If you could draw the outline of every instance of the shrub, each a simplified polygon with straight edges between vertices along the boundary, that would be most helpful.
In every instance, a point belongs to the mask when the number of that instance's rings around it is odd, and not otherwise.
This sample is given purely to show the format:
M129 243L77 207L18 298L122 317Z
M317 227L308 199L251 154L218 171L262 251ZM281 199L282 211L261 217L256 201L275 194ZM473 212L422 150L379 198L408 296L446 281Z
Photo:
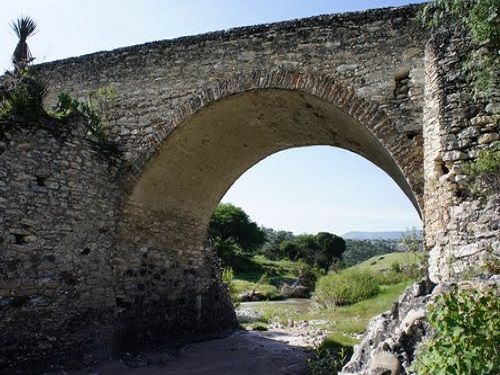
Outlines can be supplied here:
M258 321L250 325L249 328L254 331L267 331L268 329L268 325L267 323Z
M22 118L29 121L35 121L42 117L46 114L43 106L43 102L48 92L47 86L44 81L39 78L31 69L26 68L20 72L18 77L15 77L7 94L0 107L0 113L4 116L14 116Z
M268 284L256 282L256 283L244 280L238 279L234 279L232 283L231 292L232 297L234 301L240 301L239 295L243 293L247 293L253 291L259 294L263 300L267 301L284 299L277 288Z
M314 357L308 360L308 364L311 375L329 375L338 373L349 360L353 353L352 347L347 347L327 339L315 350Z
M227 285L230 292L231 293L233 292L234 288L234 282L233 284L234 276L233 269L230 267L226 267L228 268L224 268L222 274L222 281Z
M443 25L458 25L468 30L472 40L476 45L476 49L466 59L463 69L469 76L473 85L474 96L483 96L490 93L497 83L498 49L500 42L500 30L498 26L500 21L500 13L498 9L498 0L434 0L422 7L419 17L423 25L429 28L436 29Z
M80 103L77 99L73 98L68 94L64 92L58 95L58 101L54 107L52 113L51 113L53 117L62 121L66 120L70 117L77 115L79 112Z
M318 271L309 265L304 262L300 261L299 262L300 266L299 267L299 273L298 277L300 284L312 290L314 289L318 276Z
M324 308L332 308L339 306L352 304L368 298L378 294L380 290L379 283L376 277L369 272L364 270L346 270L342 272L329 274L319 279L316 285L314 296L315 302Z
M430 308L427 318L435 333L420 349L413 367L416 373L423 375L432 374L500 374L500 361L498 361L498 352L500 345L500 303L496 290L483 291L475 290L460 290L454 293L448 293L437 297L435 303Z
M406 275L405 273L401 272L397 272L393 270L389 270L389 271L384 272L376 276L378 282L382 285L392 285L401 283L401 282L410 280L411 278Z
M256 273L260 274L264 272L264 268L245 253L240 246L228 240L215 239L217 240L213 240L212 245L216 251L221 261L223 267L230 267L237 273Z
M400 265L399 262L396 261L391 264L391 271L397 273L401 273L402 270Z
M469 184L469 188L473 194L482 195L486 193L500 191L500 144L497 144L490 149L481 151L477 158L475 160L465 164L463 169L465 173L473 181Z
M63 121L75 115L81 115L86 119L85 124L89 139L103 151L116 154L120 154L120 151L115 143L108 140L104 131L103 121L116 98L116 91L112 88L103 87L90 92L86 101L80 101L72 97L66 93L61 93L58 97L58 101L51 112L51 116L59 120Z

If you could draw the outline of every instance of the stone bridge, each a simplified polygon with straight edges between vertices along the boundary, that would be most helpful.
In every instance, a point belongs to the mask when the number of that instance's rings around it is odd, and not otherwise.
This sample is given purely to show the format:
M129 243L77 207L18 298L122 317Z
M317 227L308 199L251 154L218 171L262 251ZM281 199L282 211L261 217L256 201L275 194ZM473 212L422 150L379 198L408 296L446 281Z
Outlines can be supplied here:
M429 36L416 25L417 6L407 7L316 17L138 45L39 65L37 69L50 86L50 103L63 91L84 99L93 90L111 86L118 96L106 116L106 134L124 150L121 157L103 156L91 146L80 123L55 132L52 125L4 130L4 140L0 139L0 247L0 308L2 339L0 351L0 368L39 365L41 369L71 361L107 356L142 345L190 340L234 329L236 323L212 251L204 244L209 217L221 198L242 173L267 156L284 149L312 145L329 145L343 148L362 155L387 172L402 189L421 215L428 210L433 234L446 226L434 207L424 207L424 126L434 129L438 119L431 104L424 120L424 84L438 64L424 66L425 46ZM429 131L429 149L436 151L439 136ZM426 179L443 170L430 161ZM49 362L56 357L60 363Z

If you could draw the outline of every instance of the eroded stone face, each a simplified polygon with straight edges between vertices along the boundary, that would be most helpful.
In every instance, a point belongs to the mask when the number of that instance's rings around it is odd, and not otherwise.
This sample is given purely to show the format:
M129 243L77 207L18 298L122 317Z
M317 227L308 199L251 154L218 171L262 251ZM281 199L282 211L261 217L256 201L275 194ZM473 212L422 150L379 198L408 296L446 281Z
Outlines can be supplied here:
M446 33L434 37L428 45L426 53L426 96L424 111L424 164L425 174L424 217L426 245L429 250L429 275L434 282L444 282L483 273L492 273L488 268L488 262L498 262L500 243L500 191L490 191L486 196L481 197L471 192L468 186L471 180L464 171L464 165L475 158L481 151L495 147L499 132L498 117L491 111L498 106L499 93L494 90L486 100L472 100L469 84L464 76L453 72L471 49L469 41L460 34Z

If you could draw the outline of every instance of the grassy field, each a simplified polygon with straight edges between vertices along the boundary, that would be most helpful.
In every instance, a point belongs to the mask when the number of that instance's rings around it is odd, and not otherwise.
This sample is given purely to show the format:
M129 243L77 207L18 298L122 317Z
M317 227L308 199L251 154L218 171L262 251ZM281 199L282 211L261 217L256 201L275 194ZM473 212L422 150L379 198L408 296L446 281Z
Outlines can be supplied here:
M379 273L385 271L390 270L392 265L395 263L402 265L418 263L418 256L410 253L396 252L382 255L375 256L367 260L352 267L352 269L367 270L371 271L375 273Z
M254 290L264 296L264 300L276 300L282 298L276 285L280 282L286 281L291 282L295 280L299 275L302 269L306 268L311 269L311 267L300 261L291 261L286 259L276 260L270 260L263 256L257 255L250 260L256 265L255 271L245 273L241 272L235 273L231 288L233 300L237 300L240 294ZM321 276L321 272L317 270L312 270L317 276Z
M278 321L284 324L301 320L314 320L319 319L328 321L324 328L329 332L328 340L347 346L351 346L359 342L359 337L366 329L368 322L375 316L389 310L394 302L413 281L403 277L401 281L385 284L381 283L380 292L375 296L351 305L337 307L333 309L320 309L312 303L310 308L305 311L300 311L286 304L263 304L257 308L268 322ZM393 263L397 262L401 266L418 263L418 259L414 255L403 253L391 253L373 257L351 268L359 270L365 270L380 276L390 274Z
M381 292L376 296L352 305L338 307L332 310L318 309L313 306L306 312L299 312L295 309L285 304L264 304L256 308L260 312L261 312L267 321L272 322L276 321L286 324L294 321L322 319L330 322L323 327L329 332L328 339L343 345L348 346L356 344L359 340L356 335L361 334L365 331L368 323L373 317L382 313L390 309L393 303L411 282L403 282L395 285L381 286Z

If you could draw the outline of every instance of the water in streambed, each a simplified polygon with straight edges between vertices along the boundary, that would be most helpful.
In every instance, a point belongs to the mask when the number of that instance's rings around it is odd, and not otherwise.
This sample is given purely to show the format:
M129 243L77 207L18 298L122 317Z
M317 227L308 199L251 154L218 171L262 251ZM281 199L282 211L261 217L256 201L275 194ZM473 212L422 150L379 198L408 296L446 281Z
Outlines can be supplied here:
M304 298L289 298L289 299L273 301L244 302L240 303L239 308L248 308L257 309L268 306L276 306L282 308L285 310L293 311L299 313L303 313L309 311L312 307L312 300Z

